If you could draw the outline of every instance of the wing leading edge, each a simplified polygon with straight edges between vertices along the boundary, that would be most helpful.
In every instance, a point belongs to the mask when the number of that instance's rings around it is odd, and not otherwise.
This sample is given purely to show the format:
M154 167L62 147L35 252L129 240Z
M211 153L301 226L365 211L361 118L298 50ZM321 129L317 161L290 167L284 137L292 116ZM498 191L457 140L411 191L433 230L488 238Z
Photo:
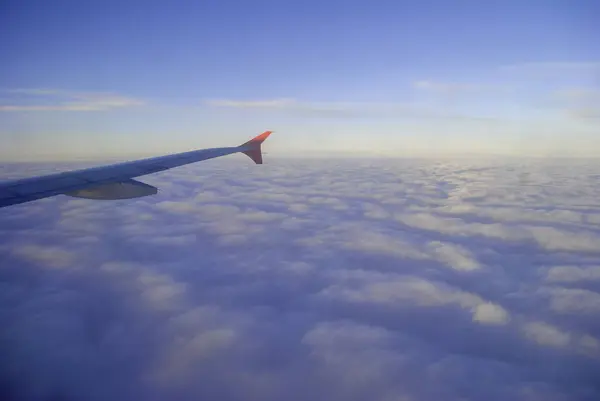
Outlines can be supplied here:
M150 195L157 193L156 188L131 179L133 178L166 170L188 164L237 153L244 153L257 164L262 164L262 154L261 145L273 131L267 131L237 147L210 148L139 160L36 177L0 182L0 207L23 203L62 194L91 199L124 199Z

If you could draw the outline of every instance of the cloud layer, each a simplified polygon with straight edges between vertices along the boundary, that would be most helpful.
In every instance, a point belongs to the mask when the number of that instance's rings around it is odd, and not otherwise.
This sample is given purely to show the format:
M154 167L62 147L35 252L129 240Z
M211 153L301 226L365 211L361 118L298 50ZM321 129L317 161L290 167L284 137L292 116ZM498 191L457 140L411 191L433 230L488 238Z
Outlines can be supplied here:
M102 111L140 106L144 104L142 100L111 93L93 92L78 92L50 89L14 89L4 92L9 95L10 103L0 104L0 112L41 111L83 111L87 112L92 111Z
M598 166L590 162L418 160L300 160L270 159L265 166L253 166L243 156L197 164L142 179L160 188L158 196L106 203L59 197L0 210L0 355L0 398L11 400L132 400L442 400L595 400L599 397L600 341L600 218ZM14 166L3 171L4 177L19 175ZM22 166L32 172L40 166Z

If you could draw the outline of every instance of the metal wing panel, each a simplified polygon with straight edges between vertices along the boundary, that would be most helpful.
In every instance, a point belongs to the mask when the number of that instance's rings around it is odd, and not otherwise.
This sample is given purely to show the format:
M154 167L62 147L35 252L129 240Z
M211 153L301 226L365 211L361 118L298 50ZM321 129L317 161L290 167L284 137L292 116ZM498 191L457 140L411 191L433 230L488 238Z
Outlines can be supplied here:
M35 181L22 183L22 184L13 186L9 188L10 191L19 195L25 195L23 196L33 195L40 192L46 192L55 190L58 188L67 188L82 185L89 184L89 182L75 176L64 175L66 176L62 176L56 177L50 180L48 179L40 179Z
M65 193L89 188L102 184L121 181L166 170L187 164L235 153L240 152L240 147L205 149L151 158L99 167L84 169L38 177L15 180L0 183L0 207L17 204Z

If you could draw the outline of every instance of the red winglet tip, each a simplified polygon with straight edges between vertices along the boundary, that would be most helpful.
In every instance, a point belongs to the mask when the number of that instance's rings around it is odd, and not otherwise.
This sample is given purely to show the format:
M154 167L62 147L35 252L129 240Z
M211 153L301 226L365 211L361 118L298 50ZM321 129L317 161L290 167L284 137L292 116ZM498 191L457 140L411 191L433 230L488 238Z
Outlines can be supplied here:
M248 141L242 145L253 144L260 144L266 140L271 134L274 131L266 131L261 134Z
M261 134L248 141L240 146L246 146L246 150L242 152L250 157L256 164L263 164L262 156L261 145L270 135L274 131L266 131Z

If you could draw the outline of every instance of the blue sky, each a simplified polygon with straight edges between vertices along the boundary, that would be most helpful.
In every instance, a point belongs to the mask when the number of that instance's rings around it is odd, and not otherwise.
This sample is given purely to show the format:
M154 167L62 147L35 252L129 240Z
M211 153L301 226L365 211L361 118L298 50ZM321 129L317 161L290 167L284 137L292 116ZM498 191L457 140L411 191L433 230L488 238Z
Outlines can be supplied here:
M555 155L595 155L600 149L597 133L600 126L600 50L595 40L600 32L593 22L600 9L595 1L510 1L487 3L476 1L294 1L180 1L169 3L154 1L7 1L2 5L0 56L4 61L0 78L0 135L4 143L1 159L63 158L163 153L201 147L234 145L267 128L279 131L269 150L280 154L300 151L359 152L391 155L473 153Z

